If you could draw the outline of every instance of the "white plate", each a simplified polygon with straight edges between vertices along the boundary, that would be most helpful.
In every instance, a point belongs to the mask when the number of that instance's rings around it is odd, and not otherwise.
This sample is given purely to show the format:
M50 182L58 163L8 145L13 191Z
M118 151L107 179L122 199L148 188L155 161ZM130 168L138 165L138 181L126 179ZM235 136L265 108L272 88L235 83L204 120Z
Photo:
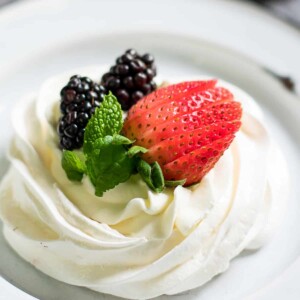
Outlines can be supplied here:
M300 148L299 116L300 102L296 97L284 90L278 82L263 71L259 65L239 54L207 41L213 40L236 49L278 71L288 71L300 83L300 62L298 58L300 51L299 33L280 22L250 6L230 1L178 1L152 2L124 1L68 1L54 0L47 2L29 1L0 13L0 83L0 115L1 119L0 172L1 178L7 168L4 152L12 132L9 123L9 115L13 105L24 93L37 89L44 79L59 72L87 65L113 62L114 58L128 47L135 47L142 51L149 51L155 55L160 73L165 77L181 77L208 74L228 80L250 93L263 107L268 117L272 132L278 140L287 156L292 176L292 189L285 221L273 240L257 253L245 253L233 261L229 270L202 288L191 292L187 295L176 296L176 299L239 299L247 297L254 299L282 299L288 293L288 299L296 299L300 292L296 276L300 275L299 269L300 237L300 204L296 196L300 194L299 152ZM20 292L4 280L0 281L0 298L7 299L30 299L29 294L42 299L116 299L113 297L101 295L82 288L70 286L59 282L41 273L14 254L0 235L0 270L5 278L28 293ZM166 299L171 297L160 297Z

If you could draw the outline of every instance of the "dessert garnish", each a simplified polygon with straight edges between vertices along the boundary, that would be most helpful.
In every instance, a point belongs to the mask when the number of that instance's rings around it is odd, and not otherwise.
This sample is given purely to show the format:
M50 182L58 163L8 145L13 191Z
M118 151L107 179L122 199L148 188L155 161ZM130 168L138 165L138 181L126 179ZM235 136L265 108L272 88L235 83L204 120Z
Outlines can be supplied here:
M109 72L105 73L102 77L101 82L105 88L116 96L121 105L123 110L127 110L139 100L156 89L156 84L153 79L156 75L156 67L154 61L154 57L148 53L141 55L134 49L129 49L122 55L116 59L116 64L111 67Z
M241 104L235 100L233 96L226 88L216 87L216 80L209 81L197 81L185 82L159 89L155 92L145 97L129 110L123 129L123 134L135 142L135 144L148 149L146 153L142 155L143 159L149 163L157 162L161 166L165 180L176 181L186 179L185 186L199 182L203 177L216 163L230 145L241 125L240 121L242 113Z
M79 75L75 75L70 78L68 83L61 91L61 99L60 108L62 115L59 121L58 128L60 139L60 146L64 149L73 150L71 149L81 148L83 144L83 139L85 127L92 114L94 113L96 107L98 107L103 100L103 98L106 93L106 89L101 84L97 84L87 77L80 77Z
M89 121L85 129L83 150L81 154L65 150L63 154L62 165L69 179L81 181L83 174L87 174L94 186L96 196L102 196L104 192L129 179L131 175L138 172L149 187L156 192L161 192L165 186L190 185L199 182L203 177L215 164L229 146L241 124L240 120L242 112L241 106L239 102L234 101L233 96L226 88L216 87L216 79L207 81L193 81L176 84L161 88L145 97L131 108L123 126L122 108L117 99L111 92L105 96L103 102Z
M110 68L110 71L104 74L101 80L101 84L94 82L90 78L77 75L72 76L66 86L61 89L61 101L60 108L62 115L59 121L58 130L60 137L60 144L61 148L69 150L78 149L82 147L85 127L91 117L95 111L95 108L100 106L104 96L109 91L116 95L118 100L121 105L123 110L127 110L139 100L146 95L152 92L156 89L156 84L153 79L156 75L156 67L154 63L154 58L151 54L147 53L143 55L139 55L135 49L129 49L121 56L116 60L116 64Z
M133 49L129 49L116 60L116 65L112 66L109 72L102 75L101 84L93 82L89 77L72 76L61 92L61 103L60 108L63 115L59 121L58 130L60 138L60 145L63 150L62 166L70 180L81 181L85 173L95 187L95 195L102 196L104 192L129 179L132 174L139 173L149 188L156 192L162 192L165 186L173 187L179 185L187 186L200 182L204 175L212 168L232 142L241 125L242 108L239 102L235 101L231 92L222 87L216 87L217 80L189 81L162 87L157 90L153 79L156 74L153 55L148 54L140 55ZM129 110L123 126L123 110ZM83 146L83 151L73 152L69 150L79 149Z
M95 113L88 123L85 130L84 139L83 152L64 150L62 158L62 165L69 179L75 181L81 181L84 174L87 174L95 188L95 195L102 196L104 192L115 187L117 185L128 180L130 176L138 171L149 187L158 193L163 190L165 184L160 167L157 163L150 165L146 162L142 162L138 155L140 153L144 153L148 150L139 146L131 146L133 141L120 134L123 124L122 109L115 96L110 92L104 99L100 107L96 109Z

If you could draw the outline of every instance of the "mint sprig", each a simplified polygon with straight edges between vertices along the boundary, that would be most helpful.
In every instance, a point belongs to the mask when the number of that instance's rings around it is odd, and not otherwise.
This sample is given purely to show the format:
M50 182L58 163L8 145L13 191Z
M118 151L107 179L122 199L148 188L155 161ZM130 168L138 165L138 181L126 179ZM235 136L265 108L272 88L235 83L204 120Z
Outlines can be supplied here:
M85 172L86 172L86 168L85 164L81 159L77 153L68 150L64 150L61 163L63 168L64 169L69 180L76 181L81 181Z
M140 174L142 178L149 187L156 192L160 192L164 189L165 185L163 174L161 169L158 163L156 161L155 163L151 165L149 164L145 161L141 159L138 163L137 168L137 169Z
M128 151L127 155L130 157L134 157L136 155L140 153L146 153L148 150L146 148L139 146L132 146Z
M88 156L86 161L87 171L91 181L95 187L95 194L98 196L102 196L105 191L113 188L120 183L128 180L135 169L134 160L128 157L126 148L122 145L128 144L128 139L119 135L115 135L113 136L106 136L97 140L93 146L93 151Z
M120 132L123 126L122 111L121 106L114 95L110 92L109 94L105 96L100 108L97 108L93 116L89 121L86 127L84 138L84 142L83 149L85 154L88 155L93 150L93 146L95 142L98 138L102 138L108 135L112 136Z
M165 180L165 186L168 187L175 187L179 185L184 185L186 181L186 179L181 179L183 180L179 180L169 181Z
M70 180L81 181L85 173L88 176L95 188L95 194L100 197L108 190L112 189L119 184L128 180L132 174L139 172L142 178L149 187L156 192L161 192L164 188L166 183L170 186L175 186L184 183L183 181L171 182L165 182L161 168L157 162L150 165L137 155L147 152L147 149L139 146L132 146L133 141L119 134L123 126L122 109L115 96L110 92L104 99L101 105L95 112L87 124L84 137L83 151L84 161L76 152L68 151L63 151L62 166Z

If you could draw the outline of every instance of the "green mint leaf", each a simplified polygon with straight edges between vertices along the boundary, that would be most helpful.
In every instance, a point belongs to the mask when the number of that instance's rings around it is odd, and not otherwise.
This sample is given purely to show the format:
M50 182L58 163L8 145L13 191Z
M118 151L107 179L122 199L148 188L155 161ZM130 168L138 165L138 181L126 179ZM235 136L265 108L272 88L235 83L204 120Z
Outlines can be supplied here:
M86 169L84 162L80 159L79 155L74 152L66 150L64 150L63 153L61 164L66 173L69 180L74 181L81 181L84 173L85 173Z
M154 162L154 164L152 164L152 172L151 177L153 184L155 187L155 191L160 193L161 192L162 192L165 186L164 178L160 165L159 166L158 162Z
M128 145L133 143L134 142L130 140L124 136L116 134L112 136L108 135L103 138L99 138L93 142L93 150L96 151L100 151L101 148L105 146L112 145Z
M134 172L134 160L127 156L127 151L123 145L129 141L123 139L118 135L113 136L107 136L97 139L96 143L94 143L92 152L87 157L86 163L87 167L87 172L91 181L95 187L95 194L101 197L105 191L113 188L120 183L127 181Z
M161 192L164 188L164 178L160 167L158 163L156 161L155 163L151 165L144 161L144 160L140 159L138 162L137 169L142 178L148 186L150 188L154 191L157 192Z
M153 190L155 189L154 185L152 184L151 175L151 167L148 163L141 159L142 160L139 160L137 165L137 169L140 175L147 185Z
M186 181L186 179L181 179L183 180L169 181L165 181L165 185L168 187L175 187L180 185L184 185Z
M104 96L104 99L100 107L96 109L94 114L89 121L86 127L84 137L84 142L83 149L85 154L88 155L93 149L93 144L97 139L102 138L108 135L112 136L119 133L123 126L122 111L121 106L118 102L116 97L110 92L108 95Z
M138 154L139 153L146 153L148 150L146 148L139 146L135 146L131 147L128 151L128 153L127 153L129 157L132 157Z
M131 140L126 137L121 135L116 134L114 135L113 144L118 145L129 145L133 143L134 141Z

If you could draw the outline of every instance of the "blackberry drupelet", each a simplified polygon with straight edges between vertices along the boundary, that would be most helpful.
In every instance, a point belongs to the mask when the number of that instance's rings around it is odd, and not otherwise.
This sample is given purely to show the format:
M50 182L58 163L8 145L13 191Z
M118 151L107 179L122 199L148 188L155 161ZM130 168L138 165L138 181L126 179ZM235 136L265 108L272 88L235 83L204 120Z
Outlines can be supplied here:
M90 118L95 111L96 107L98 107L103 100L106 90L103 86L94 82L89 77L82 77L78 75L74 75L70 79L68 83L61 91L61 99L60 108L62 115L58 124L58 132L60 139L60 145L62 149L71 150L82 147L85 128Z
M154 63L154 57L150 54L139 55L135 49L129 49L121 56L116 60L116 64L109 69L111 70L102 76L101 82L105 88L116 96L121 105L123 110L127 110L139 100L156 89L156 85L153 79L156 75L156 67Z

